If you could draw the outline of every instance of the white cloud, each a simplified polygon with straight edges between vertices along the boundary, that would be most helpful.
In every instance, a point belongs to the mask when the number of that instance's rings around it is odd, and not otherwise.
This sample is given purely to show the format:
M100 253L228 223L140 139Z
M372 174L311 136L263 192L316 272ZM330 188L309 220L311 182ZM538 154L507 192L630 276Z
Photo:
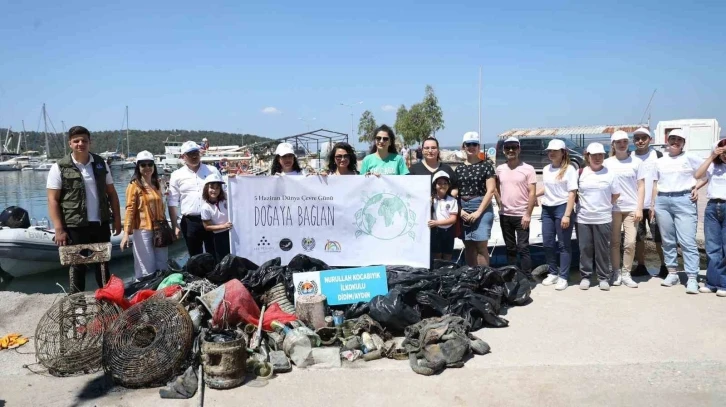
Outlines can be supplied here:
M282 113L280 110L275 107L271 106L270 106L262 109L261 112L265 114L278 114Z
M397 110L398 109L394 106L389 104L385 105L384 105L381 107L383 111L389 112L393 112Z

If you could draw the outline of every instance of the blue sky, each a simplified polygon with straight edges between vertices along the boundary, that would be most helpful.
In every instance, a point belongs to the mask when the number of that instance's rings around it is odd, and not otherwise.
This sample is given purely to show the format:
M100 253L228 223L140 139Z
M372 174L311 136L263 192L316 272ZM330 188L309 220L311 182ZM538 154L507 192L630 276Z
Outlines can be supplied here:
M0 126L19 129L23 118L28 129L36 130L43 101L57 126L82 124L94 130L119 128L128 104L131 129L201 129L251 133L276 138L306 131L305 117L312 127L350 132L350 110L339 103L357 103L355 123L363 110L371 110L379 123L394 124L396 106L420 101L426 84L433 85L443 110L446 128L438 134L445 144L457 144L464 132L477 129L478 66L483 68L482 126L485 141L508 128L633 123L640 119L654 88L658 90L652 106L652 128L658 120L689 118L717 118L726 129L726 11L725 1L707 1L697 5L673 1L576 1L444 2L414 1L309 2L123 1L111 6L95 2L41 1L4 4L0 39Z

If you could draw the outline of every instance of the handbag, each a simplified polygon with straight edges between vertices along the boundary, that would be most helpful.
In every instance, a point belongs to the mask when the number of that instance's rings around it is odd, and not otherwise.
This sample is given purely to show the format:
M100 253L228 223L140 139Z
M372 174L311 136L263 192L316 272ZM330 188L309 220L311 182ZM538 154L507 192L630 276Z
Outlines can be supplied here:
M172 231L166 219L158 220L154 206L149 206L152 217L153 243L154 247L161 248L166 247L172 244L174 239ZM142 190L142 202L147 205L146 201L143 197L144 192Z

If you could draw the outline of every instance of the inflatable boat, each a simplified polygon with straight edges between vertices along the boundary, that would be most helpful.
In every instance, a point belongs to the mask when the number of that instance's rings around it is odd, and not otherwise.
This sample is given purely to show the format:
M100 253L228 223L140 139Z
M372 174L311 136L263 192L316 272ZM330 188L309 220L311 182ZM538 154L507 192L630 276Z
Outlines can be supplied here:
M33 226L25 228L11 228L3 225L0 229L0 267L8 274L13 277L22 277L61 268L58 248L53 239L55 234L53 230L49 230L41 227ZM132 250L128 249L121 251L120 244L123 234L111 237L112 249L112 258L116 259L132 255Z

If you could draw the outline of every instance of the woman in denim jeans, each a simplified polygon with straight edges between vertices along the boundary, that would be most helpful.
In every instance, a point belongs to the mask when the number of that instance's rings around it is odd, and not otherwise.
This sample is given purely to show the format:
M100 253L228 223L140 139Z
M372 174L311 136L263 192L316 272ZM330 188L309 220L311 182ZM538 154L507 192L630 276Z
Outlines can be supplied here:
M706 284L698 290L702 293L715 293L720 297L726 297L726 138L716 143L713 152L695 173L696 178L708 177L708 184L707 195L708 201L705 212L704 219L705 243L708 260Z
M556 284L555 289L559 291L565 290L568 285L568 277L571 261L572 231L575 223L573 210L578 187L578 172L570 163L569 154L564 141L557 139L552 139L546 149L551 164L544 167L542 177L544 188L537 191L537 196L544 196L542 200L542 216L541 214L543 243L549 276L541 283L546 286ZM559 266L558 268L556 255L559 251Z
M686 286L686 292L690 294L698 294L699 290L697 276L700 268L698 250L696 244L696 235L698 220L696 202L692 201L691 197L695 190L696 179L694 177L703 160L684 151L686 140L682 129L673 129L668 135L668 153L657 160L655 170L654 178L656 182L653 187L652 202L652 209L659 225L662 239L662 247L668 275L662 282L662 286L669 287L680 284L677 267L677 245L681 246L683 261L688 280Z

